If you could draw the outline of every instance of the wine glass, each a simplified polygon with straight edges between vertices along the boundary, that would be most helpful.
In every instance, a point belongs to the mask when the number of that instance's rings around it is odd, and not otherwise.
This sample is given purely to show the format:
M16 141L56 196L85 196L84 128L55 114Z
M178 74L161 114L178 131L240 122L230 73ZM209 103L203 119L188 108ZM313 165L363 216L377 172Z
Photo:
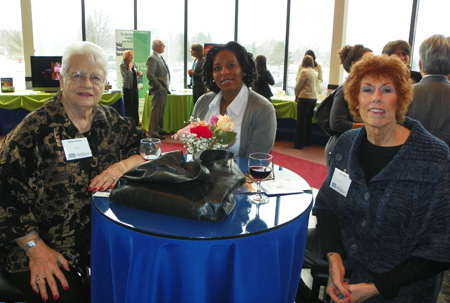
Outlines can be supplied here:
M140 154L146 161L159 158L161 154L161 140L157 138L145 138L140 140Z
M266 195L261 192L261 181L265 179L271 175L273 165L272 164L272 155L267 153L253 153L249 155L248 164L248 170L252 177L256 180L257 186L257 190L256 194L249 196L248 199L252 202L256 204L263 204L268 203L269 199Z

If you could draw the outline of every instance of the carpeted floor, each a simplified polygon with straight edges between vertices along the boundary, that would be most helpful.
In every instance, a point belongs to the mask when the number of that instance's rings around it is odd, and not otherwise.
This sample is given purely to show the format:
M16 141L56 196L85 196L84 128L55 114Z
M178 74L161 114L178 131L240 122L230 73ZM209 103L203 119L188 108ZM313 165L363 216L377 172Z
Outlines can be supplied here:
M273 160L275 164L286 168L296 173L305 179L311 187L319 189L326 176L326 166L321 164L299 158L301 154L305 155L309 151L305 150L298 150L292 149L287 151L290 155L283 152L285 150L284 143L282 142L276 144L276 148L272 152ZM162 152L166 152L176 150L180 150L186 151L182 144L168 138L162 142ZM323 156L323 149L315 147L318 150L310 150L309 152L314 154L319 153L319 160L315 159L313 161L322 162L320 156ZM288 144L292 146L292 143Z

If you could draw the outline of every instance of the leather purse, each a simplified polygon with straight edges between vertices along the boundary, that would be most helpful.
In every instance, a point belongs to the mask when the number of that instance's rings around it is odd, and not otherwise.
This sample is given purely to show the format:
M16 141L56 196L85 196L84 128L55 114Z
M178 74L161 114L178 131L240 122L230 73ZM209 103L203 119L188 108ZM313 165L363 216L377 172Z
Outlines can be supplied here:
M220 150L206 150L195 155L194 161L186 161L182 151L174 151L163 154L160 158L143 163L125 173L120 179L110 194L110 200L116 203L143 210L190 219L206 221L219 221L225 218L234 209L236 202L233 194L245 181L245 177L234 160L231 152Z

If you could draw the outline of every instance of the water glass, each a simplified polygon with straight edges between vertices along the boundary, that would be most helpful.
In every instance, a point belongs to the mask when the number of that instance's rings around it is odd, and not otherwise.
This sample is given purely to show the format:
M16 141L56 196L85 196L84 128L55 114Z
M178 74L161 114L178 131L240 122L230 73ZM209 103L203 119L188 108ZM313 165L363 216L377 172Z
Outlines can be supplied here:
M159 158L161 154L161 140L157 138L145 138L140 140L140 154L146 161Z

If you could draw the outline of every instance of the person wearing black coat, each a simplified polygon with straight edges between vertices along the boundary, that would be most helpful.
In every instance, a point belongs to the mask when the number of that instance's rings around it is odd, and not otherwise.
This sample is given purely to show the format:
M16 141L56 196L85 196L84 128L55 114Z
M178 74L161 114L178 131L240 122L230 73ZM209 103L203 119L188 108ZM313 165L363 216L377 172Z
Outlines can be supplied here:
M267 71L266 61L266 57L262 55L258 55L255 59L257 72L257 76L253 86L253 90L267 98L269 101L273 94L269 85L274 85L274 79L272 75L268 69Z

